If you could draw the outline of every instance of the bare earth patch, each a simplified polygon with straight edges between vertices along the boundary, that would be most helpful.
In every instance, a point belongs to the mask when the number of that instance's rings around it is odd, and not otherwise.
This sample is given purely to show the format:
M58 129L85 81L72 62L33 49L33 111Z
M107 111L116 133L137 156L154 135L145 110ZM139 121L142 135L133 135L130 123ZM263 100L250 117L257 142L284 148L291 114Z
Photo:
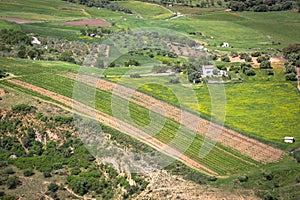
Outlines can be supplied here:
M4 17L0 17L1 20L5 20L10 22L14 22L19 24L30 23L40 23L45 21L37 20L32 20L26 19L16 18Z
M0 89L0 97L4 97L5 95L5 91L2 89Z
M252 191L248 190L237 190L225 191L221 189L216 188L212 186L205 185L201 185L182 179L182 177L169 174L169 173L163 170L158 172L151 174L151 179L149 185L146 190L141 193L136 199L164 199L171 200L178 199L201 200L246 200L244 199L250 200L254 200L259 199L254 195Z
M110 27L111 25L110 23L102 19L88 19L84 20L80 20L64 22L63 24L67 25L78 26L85 26L102 27Z

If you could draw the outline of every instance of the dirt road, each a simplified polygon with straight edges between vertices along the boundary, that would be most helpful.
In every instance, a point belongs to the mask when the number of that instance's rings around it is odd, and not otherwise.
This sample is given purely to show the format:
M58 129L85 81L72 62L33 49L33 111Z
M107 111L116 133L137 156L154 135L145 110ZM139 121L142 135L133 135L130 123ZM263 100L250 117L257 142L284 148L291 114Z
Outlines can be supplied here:
M199 170L207 174L215 175L219 174L214 171L204 166L184 155L180 152L173 148L167 145L152 137L146 133L127 123L123 122L119 120L118 121L113 117L95 109L78 102L77 102L72 99L56 93L50 91L36 86L16 79L11 79L13 80L8 80L9 82L31 90L39 93L45 96L49 97L66 105L67 106L72 107L76 110L84 114L92 117L97 120L114 128L120 130L120 126L123 126L121 131L139 140L157 150L186 164L186 165Z
M165 102L156 99L150 96L127 87L116 84L105 80L90 76L86 75L78 75L69 73L66 77L82 82L102 90L110 92L127 100L142 106L150 110L154 105L159 105L163 107L166 112L162 113L159 113L178 122L186 127L191 130L203 135L207 134L208 130L213 133L216 132L221 132L221 135L216 134L211 136L210 135L211 139L215 140L225 146L236 150L240 152L244 155L262 163L266 163L275 162L279 160L284 156L284 152L280 150L265 144L254 139L241 134L233 130L224 127L201 118L189 112L180 110L180 108L171 105Z

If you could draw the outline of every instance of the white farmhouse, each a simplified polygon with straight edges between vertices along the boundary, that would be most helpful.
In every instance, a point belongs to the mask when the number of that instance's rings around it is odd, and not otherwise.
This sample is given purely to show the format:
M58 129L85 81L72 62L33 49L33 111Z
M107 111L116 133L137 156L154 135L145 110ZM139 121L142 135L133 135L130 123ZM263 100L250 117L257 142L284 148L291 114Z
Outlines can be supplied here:
M225 47L228 48L230 46L229 43L225 42L224 41L221 45L221 47Z
M219 70L213 65L203 65L202 68L202 76L203 78L208 77L216 77L227 76L227 72L224 70Z
M284 137L284 142L287 143L294 143L295 141L294 137Z
M213 65L203 65L202 68L202 77L208 77L213 76L213 71L215 68L215 66Z
M39 38L33 37L32 38L31 44L35 44L40 45L42 43L37 39Z

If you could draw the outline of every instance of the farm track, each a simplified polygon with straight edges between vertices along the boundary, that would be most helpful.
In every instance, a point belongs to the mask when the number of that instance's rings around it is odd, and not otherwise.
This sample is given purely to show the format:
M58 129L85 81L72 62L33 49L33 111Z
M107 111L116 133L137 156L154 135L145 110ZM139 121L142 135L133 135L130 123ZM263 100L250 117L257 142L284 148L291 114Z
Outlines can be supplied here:
M231 148L254 160L265 164L278 161L283 157L284 153L283 151L241 134L235 131L201 118L189 112L182 110L179 108L145 94L124 86L119 85L99 78L86 75L79 75L68 73L65 77L88 84L101 90L110 92L113 94L151 110L155 104L164 107L165 112L161 112L154 110L153 111L178 122L186 127L190 130L206 136L208 129L210 133L209 137L213 140L218 142L224 146ZM217 132L220 134L211 135L213 134ZM244 161L244 159L240 158Z
M85 105L81 103L77 102L72 99L45 89L16 79L6 80L9 82L31 90L43 95L49 97L54 100L58 101L66 105L66 106L73 107L75 111L79 112L98 120L103 123L108 125L116 129L120 130L126 134L131 136L139 140L157 150L169 156L179 160L192 168L200 170L207 174L218 175L218 173L202 165L173 148L165 144L153 137L131 125L125 122L118 120L111 116L107 114ZM119 128L122 127L122 129Z

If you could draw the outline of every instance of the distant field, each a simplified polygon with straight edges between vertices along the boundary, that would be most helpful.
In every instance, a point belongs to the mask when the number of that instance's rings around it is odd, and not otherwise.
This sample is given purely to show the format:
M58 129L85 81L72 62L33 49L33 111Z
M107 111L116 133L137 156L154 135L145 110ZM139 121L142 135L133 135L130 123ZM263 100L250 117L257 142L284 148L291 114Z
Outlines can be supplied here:
M208 32L218 40L220 38L232 44L236 48L256 47L267 48L265 47L281 48L291 43L300 42L300 34L297 33L300 28L300 17L298 13L289 11L283 11L281 12L268 12L264 13L246 12L228 12L212 13L198 16L193 18L201 20L200 25L201 23L207 27L202 29L204 33ZM272 41L282 43L279 45L272 45ZM274 39L268 39L267 36L270 36Z
M265 80L256 82L252 81L240 84L225 84L226 98L226 117L225 124L228 126L257 138L272 142L282 148L292 147L290 145L286 145L282 142L282 138L288 135L296 137L300 137L299 131L300 125L297 119L300 117L300 109L297 103L300 101L300 95L293 84L279 80L275 82ZM154 96L179 106L178 99L182 100L182 105L188 109L200 112L207 117L212 115L218 119L218 116L211 112L211 101L210 92L205 85L196 86L194 90L198 98L199 105L190 104L189 98L185 93L186 88L182 84L173 85L168 83L169 77L144 77L140 79L116 78L111 80L134 87L136 85L142 85L139 89ZM293 146L300 145L297 141ZM161 87L163 85L168 87Z
M172 12L166 8L162 6L155 4L145 3L137 1L117 1L119 2L114 2L114 3L123 7L131 9L132 11L142 17L147 18L158 19L163 18L167 18L171 16L172 16Z
M76 5L71 5L59 0L52 1L50 0L41 1L33 0L26 0L26 2L19 0L14 1L4 1L0 2L0 16L5 17L12 17L29 19L42 20L61 20L79 18L84 18L88 16L81 9L81 8ZM20 6L22 8L20 11Z

